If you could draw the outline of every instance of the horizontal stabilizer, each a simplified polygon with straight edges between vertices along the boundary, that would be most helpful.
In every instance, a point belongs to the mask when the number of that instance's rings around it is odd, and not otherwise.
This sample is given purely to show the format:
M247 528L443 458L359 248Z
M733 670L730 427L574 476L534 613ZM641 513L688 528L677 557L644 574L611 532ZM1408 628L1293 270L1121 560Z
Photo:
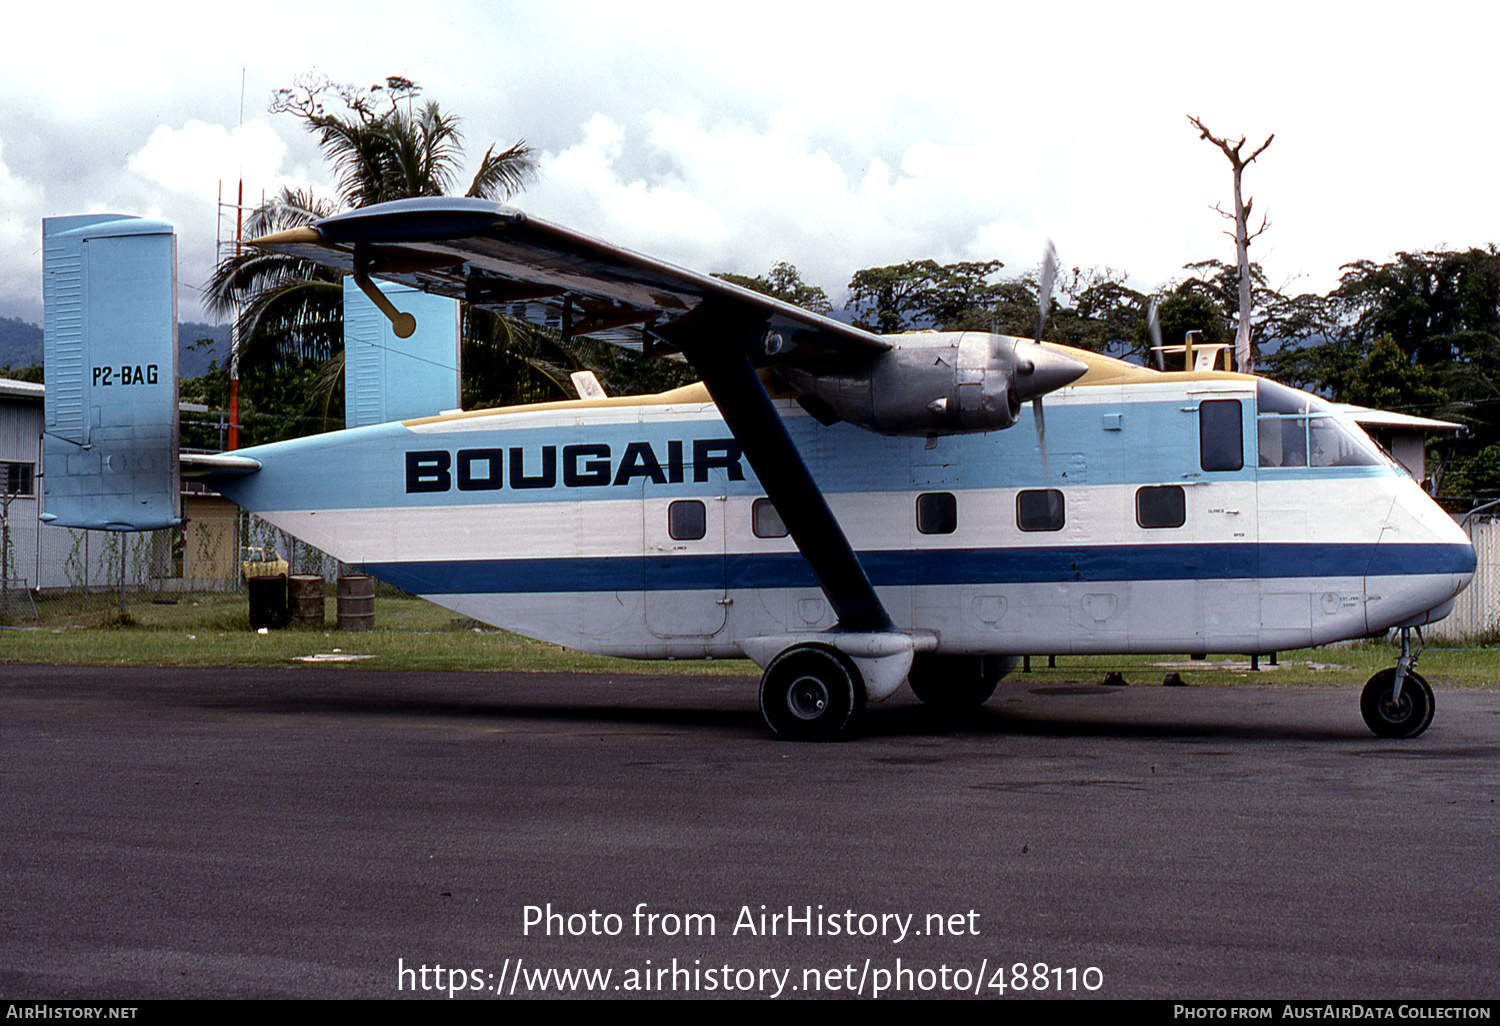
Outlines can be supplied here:
M114 530L151 530L180 524L177 401L177 342L175 237L169 224L124 215L104 214L43 219L45 400L43 521L67 527Z
M186 479L236 477L258 472L263 467L259 460L229 453L185 453L180 456L181 476Z

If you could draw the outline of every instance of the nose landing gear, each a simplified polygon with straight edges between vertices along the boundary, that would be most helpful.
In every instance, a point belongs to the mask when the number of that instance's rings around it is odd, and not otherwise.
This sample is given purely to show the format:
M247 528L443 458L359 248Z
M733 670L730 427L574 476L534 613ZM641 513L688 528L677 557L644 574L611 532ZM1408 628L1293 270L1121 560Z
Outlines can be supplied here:
M1402 652L1396 667L1379 672L1368 681L1361 695L1361 712L1368 727L1378 736L1386 738L1408 738L1420 735L1430 725L1435 711L1433 691L1427 681L1413 670L1421 651L1412 654L1410 642L1410 628L1402 627Z

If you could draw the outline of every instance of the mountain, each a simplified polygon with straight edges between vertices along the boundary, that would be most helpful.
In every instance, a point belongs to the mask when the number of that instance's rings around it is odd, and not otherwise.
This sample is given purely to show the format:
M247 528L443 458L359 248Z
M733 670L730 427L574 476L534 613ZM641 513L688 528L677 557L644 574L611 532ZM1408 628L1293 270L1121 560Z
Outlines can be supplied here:
M179 377L198 377L208 370L209 364L216 360L221 367L227 362L231 328L227 325L212 325L200 322L179 323ZM18 318L0 317L0 366L24 367L43 363L43 332L41 327Z
M230 348L231 327L227 324L214 325L198 322L179 322L179 378L197 377L207 372L210 363L216 361L220 367L227 365Z
M0 317L0 366L9 365L19 367L41 364L43 358L43 333L40 326L16 318Z

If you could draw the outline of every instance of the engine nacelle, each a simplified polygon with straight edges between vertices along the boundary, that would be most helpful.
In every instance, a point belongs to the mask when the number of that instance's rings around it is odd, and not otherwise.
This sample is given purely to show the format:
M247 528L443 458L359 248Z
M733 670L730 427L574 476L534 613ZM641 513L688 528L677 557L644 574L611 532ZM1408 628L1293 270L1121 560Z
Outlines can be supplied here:
M825 404L841 418L859 426L887 435L938 435L988 431L1006 428L1015 423L1024 402L1073 382L1088 370L1084 361L1020 338L975 332L887 336L893 347L857 370L825 374L788 366L781 371L791 386Z

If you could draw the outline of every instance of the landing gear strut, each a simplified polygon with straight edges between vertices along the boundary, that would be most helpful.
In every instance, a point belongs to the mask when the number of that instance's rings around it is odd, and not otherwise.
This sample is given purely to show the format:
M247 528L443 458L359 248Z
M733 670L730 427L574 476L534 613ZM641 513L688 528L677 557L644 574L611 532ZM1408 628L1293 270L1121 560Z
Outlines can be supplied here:
M1402 652L1396 667L1379 672L1368 681L1361 695L1361 711L1367 725L1378 736L1388 738L1408 738L1420 735L1431 723L1435 709L1433 692L1427 681L1413 670L1422 649L1413 656L1410 643L1410 628L1402 627Z

